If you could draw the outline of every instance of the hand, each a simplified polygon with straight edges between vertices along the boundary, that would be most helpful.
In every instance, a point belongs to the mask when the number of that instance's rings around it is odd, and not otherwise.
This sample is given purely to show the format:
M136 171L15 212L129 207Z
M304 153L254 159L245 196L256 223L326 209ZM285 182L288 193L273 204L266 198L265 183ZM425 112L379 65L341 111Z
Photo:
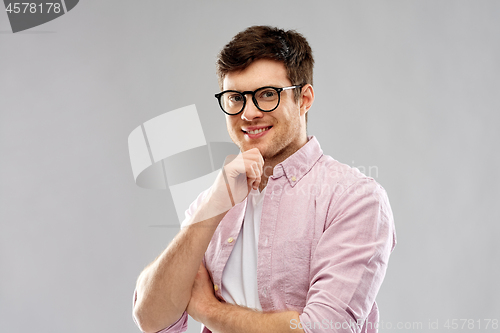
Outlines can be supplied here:
M182 225L185 227L192 224L205 221L228 211L235 205L243 201L248 195L252 188L258 189L260 184L263 171L264 160L257 147L236 155L232 155L227 157L221 172L220 172L211 188L210 192L200 205L197 214L189 221Z
M189 315L198 322L202 322L206 316L206 312L219 302L215 297L213 284L207 271L202 262L195 278L192 290L191 297L186 310Z
M231 207L243 201L248 195L252 188L256 190L259 188L263 171L264 160L260 152L257 148L253 148L236 156L228 156L223 166L223 170L217 179L213 187L214 190L212 198L217 202L223 200L227 202L228 194L231 201Z

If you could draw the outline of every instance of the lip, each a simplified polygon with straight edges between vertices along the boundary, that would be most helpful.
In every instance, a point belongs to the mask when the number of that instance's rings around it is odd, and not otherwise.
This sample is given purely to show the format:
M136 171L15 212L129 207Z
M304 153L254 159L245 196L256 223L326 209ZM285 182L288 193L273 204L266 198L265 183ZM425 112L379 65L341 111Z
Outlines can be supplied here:
M248 127L242 130L246 138L253 139L259 138L267 134L272 128L272 126L252 126L254 127ZM261 133L253 134L248 133L247 131L252 131L265 128L267 128L269 127L269 129L262 132Z
M244 128L241 129L245 132L251 131L258 130L263 128L272 127L271 125L266 125L268 126L252 126Z

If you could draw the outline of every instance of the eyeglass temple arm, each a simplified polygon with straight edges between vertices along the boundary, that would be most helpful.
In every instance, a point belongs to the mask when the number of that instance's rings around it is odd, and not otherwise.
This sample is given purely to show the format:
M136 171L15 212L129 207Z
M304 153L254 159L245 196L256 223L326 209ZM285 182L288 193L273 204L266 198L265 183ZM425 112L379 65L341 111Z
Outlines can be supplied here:
M303 87L302 83L301 85L296 85L282 88L281 90L283 91L284 90L288 90L296 88L300 88L298 87L302 88Z

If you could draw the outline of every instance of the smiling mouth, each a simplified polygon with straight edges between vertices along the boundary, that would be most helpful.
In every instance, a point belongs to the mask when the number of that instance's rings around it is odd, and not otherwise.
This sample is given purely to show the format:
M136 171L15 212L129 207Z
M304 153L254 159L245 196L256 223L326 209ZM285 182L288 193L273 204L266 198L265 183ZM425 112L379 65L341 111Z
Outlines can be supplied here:
M251 131L247 131L241 130L245 133L252 134L258 134L268 130L273 127L271 126L263 128L256 130Z

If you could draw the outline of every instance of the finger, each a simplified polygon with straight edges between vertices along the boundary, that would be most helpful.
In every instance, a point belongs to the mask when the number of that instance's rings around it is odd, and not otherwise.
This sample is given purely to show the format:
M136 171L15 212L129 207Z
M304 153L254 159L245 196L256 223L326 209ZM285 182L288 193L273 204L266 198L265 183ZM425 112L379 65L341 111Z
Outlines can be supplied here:
M264 161L258 150L259 149L254 148L253 151L250 152L250 150L245 156L246 159L255 163L260 167L263 167Z
M260 151L257 150L255 158L255 160L258 164L258 166L262 169L264 165L264 160L261 154L260 155Z
M257 161L254 165L254 167L256 171L256 176L259 180L261 178L263 170L263 168Z
M253 188L253 184L257 177L256 171L254 168L253 163L249 163L247 167L247 181L251 188L252 186Z
M257 165L256 163L252 165L254 170L255 175L255 179L253 183L253 187L256 191L259 187L261 178L261 172L259 168L258 163Z
M251 188L255 188L254 183L257 178L257 173L255 169L254 168L254 163L249 162L247 165L247 172L246 177L247 175L247 180L248 190L250 191Z
M263 165L264 164L264 160L262 154L261 154L259 149L257 148L253 148L251 151L252 155L255 159L255 160L259 162L259 164Z

